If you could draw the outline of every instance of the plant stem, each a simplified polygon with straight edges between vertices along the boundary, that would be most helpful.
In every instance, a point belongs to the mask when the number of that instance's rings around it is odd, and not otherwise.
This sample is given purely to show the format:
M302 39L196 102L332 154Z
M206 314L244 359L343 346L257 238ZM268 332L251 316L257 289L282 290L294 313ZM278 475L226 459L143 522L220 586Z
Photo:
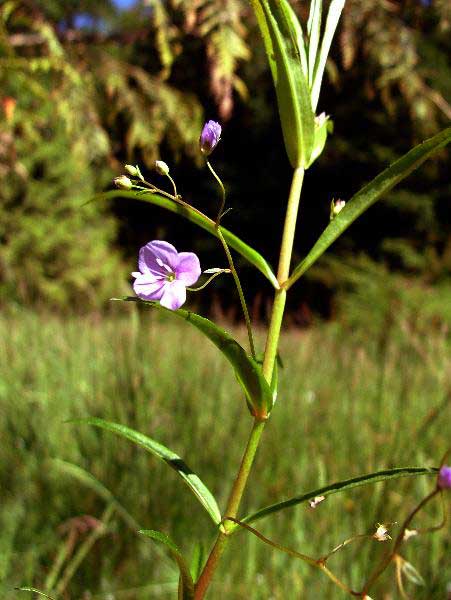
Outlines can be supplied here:
M288 279L297 218L304 173L304 168L298 168L294 171L290 190L280 253L278 273L278 279L280 286ZM266 421L255 420L242 459L238 473L234 482L224 517L236 517ZM270 384L276 358L286 299L286 292L283 288L276 291L267 338L263 366L263 374ZM196 584L195 595L195 600L202 600L212 579L218 564L227 544L228 539L226 523L222 526L225 532L220 531L204 568Z
M208 160L206 162L210 171L220 186L221 192L221 203L215 223L215 228L219 239L222 245L228 261L229 265L238 293L247 329L251 356L255 359L256 357L255 347L253 337L251 321L244 294L238 274L235 267L233 259L226 241L220 229L220 223L225 205L226 193L222 181L213 168Z

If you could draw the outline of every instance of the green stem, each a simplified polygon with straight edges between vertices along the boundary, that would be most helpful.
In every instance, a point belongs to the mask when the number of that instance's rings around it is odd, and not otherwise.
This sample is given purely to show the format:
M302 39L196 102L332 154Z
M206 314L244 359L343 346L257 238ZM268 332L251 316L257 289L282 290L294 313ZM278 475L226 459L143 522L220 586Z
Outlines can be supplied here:
M222 245L228 261L229 267L233 277L238 293L246 325L251 355L255 360L256 355L251 322L244 294L238 274L235 267L233 259L226 241L219 226L216 226L217 235Z
M304 171L301 167L294 171L288 202L279 260L278 277L279 284L283 284L288 279L299 204L302 187ZM228 502L225 517L236 517L260 440L266 421L255 420L249 438ZM268 382L271 382L277 351L286 299L286 291L282 288L275 291L275 297L267 339L263 367L263 373ZM202 600L212 579L220 559L225 549L228 540L227 529L224 523L224 531L220 532L218 536L204 568L196 584L195 595L195 600Z
M215 171L207 159L207 166L218 183L221 190L221 203L215 223L215 228L219 239L222 245L228 261L229 265L238 293L247 329L251 356L255 359L256 355L251 322L249 313L240 280L234 264L233 258L226 241L220 229L220 222L225 205L226 192L223 184L220 178Z

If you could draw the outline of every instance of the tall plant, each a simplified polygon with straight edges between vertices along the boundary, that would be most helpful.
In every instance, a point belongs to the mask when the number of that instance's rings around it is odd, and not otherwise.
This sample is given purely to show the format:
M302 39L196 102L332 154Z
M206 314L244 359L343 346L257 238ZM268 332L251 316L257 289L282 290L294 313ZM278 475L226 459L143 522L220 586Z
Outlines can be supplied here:
M329 118L325 115L315 115L329 51L345 0L331 0L324 20L322 0L312 0L308 22L303 29L287 0L251 0L263 38L274 82L287 155L293 171L284 224L277 273L273 271L263 256L221 225L227 211L224 185L210 162L210 156L220 140L221 126L212 120L205 125L200 137L200 149L212 174L218 183L221 199L217 214L211 218L183 200L165 162L157 161L156 170L168 178L171 192L160 189L143 177L139 166L126 165L126 173L114 180L121 191L107 193L107 197L138 198L183 216L219 239L229 264L226 269L215 268L203 271L208 277L204 284L193 288L201 274L199 258L191 252L179 252L167 241L153 240L140 250L139 270L133 273L136 296L125 299L163 311L188 322L214 343L231 365L244 395L253 423L226 506L222 511L213 495L201 480L177 454L150 438L123 425L89 417L80 421L112 432L133 442L165 462L178 473L210 516L214 526L216 538L206 562L191 570L175 542L159 531L145 530L141 534L165 545L180 569L179 598L200 600L205 597L230 538L239 530L245 530L273 548L301 560L318 569L349 595L367 599L376 581L391 562L395 564L402 594L403 577L418 578L418 573L400 554L402 543L408 537L412 520L425 505L451 487L451 468L443 464L437 468L401 467L367 474L334 483L244 515L240 514L240 507L258 447L276 401L278 385L278 349L287 296L291 289L337 238L367 209L426 160L446 146L451 139L450 127L414 148L387 168L345 203L339 200L331 205L331 221L304 259L293 268L291 261L304 174L324 150L329 129ZM408 476L432 476L435 482L430 492L406 518L393 545L369 575L361 590L352 589L328 567L328 558L353 541L367 537L383 542L390 539L388 525L380 524L373 534L353 536L320 558L308 556L265 537L250 524L307 501L314 506L331 494L380 481ZM180 308L186 299L186 291L198 291L216 277L230 273L236 286L247 328L249 346L247 350L228 333L205 317ZM234 262L232 249L246 259L265 276L274 288L274 301L263 356L257 352L245 297ZM278 410L283 410L283 397L278 402Z

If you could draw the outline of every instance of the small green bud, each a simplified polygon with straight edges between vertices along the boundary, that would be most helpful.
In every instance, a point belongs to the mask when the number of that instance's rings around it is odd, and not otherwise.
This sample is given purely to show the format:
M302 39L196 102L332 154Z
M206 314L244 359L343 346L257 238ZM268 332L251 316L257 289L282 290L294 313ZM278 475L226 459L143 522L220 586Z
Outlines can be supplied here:
M339 214L346 204L347 203L343 200L339 199L335 200L332 200L330 207L330 220L331 220Z
M113 179L113 182L117 188L125 190L131 190L133 186L133 185L130 179L125 175L121 175Z
M167 176L169 173L169 167L164 161L158 160L155 163L155 167L157 171L160 175Z
M126 164L124 168L125 168L125 170L130 176L134 177L138 176L138 172L139 174L137 167L136 167L132 165Z

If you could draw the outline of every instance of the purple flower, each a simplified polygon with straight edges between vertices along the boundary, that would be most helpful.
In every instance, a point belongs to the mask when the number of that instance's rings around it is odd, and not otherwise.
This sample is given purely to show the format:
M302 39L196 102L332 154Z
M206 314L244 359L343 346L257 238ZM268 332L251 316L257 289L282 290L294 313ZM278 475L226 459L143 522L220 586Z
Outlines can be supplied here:
M135 279L133 286L134 290L138 297L144 300L159 300L161 305L171 310L175 310L184 304L186 297L186 287L194 284L198 279L201 273L200 263L196 254L189 252L182 252L178 253L174 246L165 241L153 240L140 249L138 262L139 272L131 273Z
M220 124L212 120L210 120L204 125L199 141L200 148L202 153L207 156L210 155L218 143L221 135L222 129Z
M443 465L445 466L442 466L439 473L438 482L438 486L443 489L447 488L451 490L451 466Z

